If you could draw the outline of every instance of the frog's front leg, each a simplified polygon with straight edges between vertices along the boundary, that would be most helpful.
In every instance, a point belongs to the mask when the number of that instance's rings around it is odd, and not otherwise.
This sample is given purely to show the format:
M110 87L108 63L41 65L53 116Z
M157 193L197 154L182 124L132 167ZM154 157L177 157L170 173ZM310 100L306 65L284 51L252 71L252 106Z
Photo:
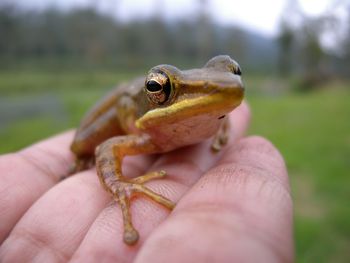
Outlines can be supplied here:
M214 136L211 147L214 152L217 152L221 150L223 146L227 144L229 138L230 128L230 121L228 117L229 116L225 116L223 122L221 123L219 128L217 132Z
M118 136L110 139L98 146L95 152L97 172L101 183L106 190L111 193L113 197L119 204L122 210L124 227L124 235L123 237L125 244L132 245L136 243L139 237L137 230L133 227L130 210L130 199L135 193L145 195L160 204L171 210L175 205L172 201L154 192L143 185L146 182L153 179L165 177L165 171L155 172L151 172L139 177L131 179L123 176L121 167L123 157L127 155L132 155L155 152L156 150L148 135L128 135L126 136Z

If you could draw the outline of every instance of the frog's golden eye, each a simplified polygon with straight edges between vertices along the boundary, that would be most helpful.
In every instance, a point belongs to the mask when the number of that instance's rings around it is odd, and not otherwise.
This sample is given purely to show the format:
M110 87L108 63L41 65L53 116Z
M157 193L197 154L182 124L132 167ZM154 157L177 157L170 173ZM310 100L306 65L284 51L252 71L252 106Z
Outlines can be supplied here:
M233 71L234 74L238 75L242 75L242 72L239 66L237 66Z
M237 64L233 66L232 72L236 75L237 75L241 76L242 74L242 72L240 66Z
M168 99L170 95L171 91L171 84L168 76L163 72L159 70L152 72L151 71L146 79L145 85L145 89L148 99L153 103L160 105L165 103Z

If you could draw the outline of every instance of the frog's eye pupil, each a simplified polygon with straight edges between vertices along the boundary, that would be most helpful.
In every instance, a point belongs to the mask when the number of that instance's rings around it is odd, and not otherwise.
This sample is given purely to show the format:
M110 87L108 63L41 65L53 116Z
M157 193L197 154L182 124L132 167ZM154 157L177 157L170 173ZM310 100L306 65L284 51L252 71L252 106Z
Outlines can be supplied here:
M157 92L161 91L163 87L162 86L162 85L157 82L153 80L151 80L147 82L146 87L149 92Z
M146 79L144 88L149 101L154 104L159 105L161 105L165 104L168 100L170 96L172 89L171 83L169 78L166 73L158 69L152 69Z

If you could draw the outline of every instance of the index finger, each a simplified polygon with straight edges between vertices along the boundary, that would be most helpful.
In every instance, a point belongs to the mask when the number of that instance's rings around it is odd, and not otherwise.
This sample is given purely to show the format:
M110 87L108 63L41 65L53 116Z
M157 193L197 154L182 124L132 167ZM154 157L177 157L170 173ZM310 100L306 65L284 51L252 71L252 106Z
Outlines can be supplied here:
M73 130L38 143L18 152L4 155L0 157L0 178L1 182L0 187L0 209L1 213L0 236L0 243L4 240L10 231L24 212L28 209L30 205L46 191L59 181L60 177L68 173L70 165L73 160L73 156L69 149L69 145L73 137Z

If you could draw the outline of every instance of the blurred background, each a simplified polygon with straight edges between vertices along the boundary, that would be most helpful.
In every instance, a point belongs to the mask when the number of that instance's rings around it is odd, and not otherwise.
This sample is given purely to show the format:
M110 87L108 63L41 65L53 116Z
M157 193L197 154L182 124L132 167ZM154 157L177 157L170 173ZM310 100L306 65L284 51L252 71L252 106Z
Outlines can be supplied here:
M220 54L228 54L240 63L246 88L246 96L252 108L253 118L249 134L260 134L270 139L281 151L285 157L290 175L295 206L295 238L297 262L349 262L350 256L350 38L350 0L267 0L263 1L209 0L99 0L0 0L0 153L15 151L45 137L77 126L83 114L96 100L117 83L145 73L152 66L163 63L172 64L182 69L202 66L211 57Z

